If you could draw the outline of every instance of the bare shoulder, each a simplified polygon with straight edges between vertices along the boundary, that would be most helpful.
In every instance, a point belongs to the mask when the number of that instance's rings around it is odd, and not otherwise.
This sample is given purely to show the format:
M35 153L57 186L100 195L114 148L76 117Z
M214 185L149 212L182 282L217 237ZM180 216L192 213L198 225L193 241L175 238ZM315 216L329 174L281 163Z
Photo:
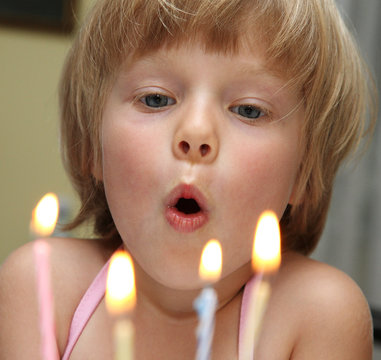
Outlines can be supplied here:
M36 354L36 348L37 338L35 334L38 333L37 318L37 303L36 296L31 292L34 280L32 269L33 265L33 258L31 252L24 246L16 251L9 257L0 268L0 317L2 320L0 323L0 358L3 359L13 358L26 359L26 354L22 355L17 339L23 328L27 339L25 346L30 348L32 354ZM36 356L32 356L31 359L36 359Z
M39 358L38 300L37 300L33 243L27 243L12 253L0 267L0 319L0 358L35 359ZM46 239L51 249L51 276L55 309L57 336L57 346L60 352L65 345L68 331L73 313L80 299L92 280L111 254L113 247L101 241L95 240L84 240L60 238Z
M296 337L291 359L295 360L302 359L364 359L372 359L372 322L368 304L360 288L350 277L341 271L326 264L321 263L295 253L285 255L284 262L277 283L278 291L281 297L288 295L288 305L290 310L294 315Z

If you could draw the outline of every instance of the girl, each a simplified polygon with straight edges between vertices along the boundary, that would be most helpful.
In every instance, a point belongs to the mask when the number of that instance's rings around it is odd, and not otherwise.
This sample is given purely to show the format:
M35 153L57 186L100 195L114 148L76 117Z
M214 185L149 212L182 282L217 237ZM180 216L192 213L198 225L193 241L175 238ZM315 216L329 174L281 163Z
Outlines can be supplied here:
M250 262L253 233L259 214L270 208L280 217L283 247L282 265L275 283L255 355L255 360L348 359L372 359L372 327L368 306L359 288L342 272L307 258L317 244L325 222L335 174L340 163L354 149L366 132L367 109L372 103L365 68L332 0L154 0L102 0L97 2L80 32L68 56L61 84L61 141L64 163L82 202L82 208L69 229L91 220L98 239L52 239L52 275L56 308L57 350L63 359L111 359L113 355L111 324L103 300L107 260L120 245L128 250L134 259L137 285L137 303L133 319L136 331L135 359L191 359L195 357L197 317L191 305L203 286L197 271L202 248L208 239L217 238L222 245L223 257L222 277L215 286L219 300L212 354L213 359L239 359L240 319L246 315L242 300L253 275ZM11 255L2 268L0 279L0 359L39 359L39 337L31 245L28 244Z

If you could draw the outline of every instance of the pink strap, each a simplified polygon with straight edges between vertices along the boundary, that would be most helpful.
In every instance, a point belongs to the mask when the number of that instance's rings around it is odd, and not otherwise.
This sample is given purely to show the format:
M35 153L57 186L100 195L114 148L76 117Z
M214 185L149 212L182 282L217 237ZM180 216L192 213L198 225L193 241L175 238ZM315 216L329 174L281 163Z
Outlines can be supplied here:
M68 360L73 350L73 349L89 320L104 296L106 288L106 282L108 270L109 260L102 268L93 281L80 302L74 314L71 325L67 345L62 360Z
M78 305L73 317L70 329L68 341L62 360L68 360L78 340L89 320L104 296L106 288L107 273L110 259L102 268L93 281ZM252 292L258 281L258 277L252 277L245 286L242 300L240 316L239 335L239 359L241 358L243 341L242 340L247 320L247 313L251 299Z
M253 302L252 295L254 291L255 293L255 288L261 279L261 276L253 276L246 284L244 290L242 300L240 316L239 331L239 341L238 358L239 360L242 358L244 341L243 340L245 328L247 324L248 318L249 305L252 300ZM254 348L252 358L254 360Z

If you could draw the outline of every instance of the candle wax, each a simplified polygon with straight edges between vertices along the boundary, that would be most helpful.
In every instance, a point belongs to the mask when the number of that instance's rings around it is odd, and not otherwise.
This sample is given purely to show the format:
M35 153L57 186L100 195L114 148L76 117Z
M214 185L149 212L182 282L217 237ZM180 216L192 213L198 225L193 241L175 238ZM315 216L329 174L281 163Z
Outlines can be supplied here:
M201 294L197 297L194 303L194 307L197 312L199 319L199 323L196 331L197 343L197 347L196 360L208 360L210 357L211 350L214 331L215 315L217 304L217 295L214 289L210 287L207 287L202 290Z
M114 360L133 360L134 333L133 325L131 321L127 319L121 319L117 320L114 326L114 347L115 349Z
M53 303L50 280L50 272L49 259L50 249L47 243L41 240L36 240L34 244L35 264L36 268L37 286L39 305L40 326L41 338L41 350L44 360L57 360L59 359L55 336L54 315Z

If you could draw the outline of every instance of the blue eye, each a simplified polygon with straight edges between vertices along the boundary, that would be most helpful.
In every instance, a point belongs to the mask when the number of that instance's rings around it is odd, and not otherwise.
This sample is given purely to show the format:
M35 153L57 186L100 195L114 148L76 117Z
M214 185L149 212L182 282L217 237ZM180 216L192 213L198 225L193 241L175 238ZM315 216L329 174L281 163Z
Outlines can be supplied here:
M257 119L267 114L259 108L255 106L251 105L239 105L230 108L231 111L243 117L250 119Z
M145 105L152 108L161 108L169 105L173 105L175 102L175 100L165 95L159 94L150 94L141 98L140 101Z

